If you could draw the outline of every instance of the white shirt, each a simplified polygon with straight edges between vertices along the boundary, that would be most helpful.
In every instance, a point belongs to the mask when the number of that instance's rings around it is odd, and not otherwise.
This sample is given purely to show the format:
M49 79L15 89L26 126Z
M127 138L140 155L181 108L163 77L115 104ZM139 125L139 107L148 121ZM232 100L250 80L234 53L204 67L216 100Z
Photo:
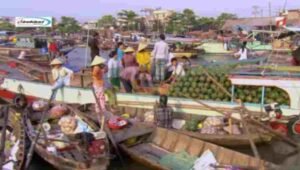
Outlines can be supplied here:
M164 41L158 41L160 42L156 42L154 48L152 52L152 56L156 59L165 59L167 60L168 58L169 48L168 44Z
M173 68L171 62L172 58L174 58L174 54L173 53L169 53L168 57L168 61L167 65L168 71L173 71Z
M247 49L245 48L243 52L241 48L238 53L240 56L239 60L247 60Z
M110 60L109 58L108 65L108 72L107 74L109 78L114 78L119 77L120 70L121 68L121 64L117 59L111 58Z
M172 74L173 76L177 76L182 77L180 76L185 76L185 72L183 67L182 64L178 63L177 66L173 66L173 70Z

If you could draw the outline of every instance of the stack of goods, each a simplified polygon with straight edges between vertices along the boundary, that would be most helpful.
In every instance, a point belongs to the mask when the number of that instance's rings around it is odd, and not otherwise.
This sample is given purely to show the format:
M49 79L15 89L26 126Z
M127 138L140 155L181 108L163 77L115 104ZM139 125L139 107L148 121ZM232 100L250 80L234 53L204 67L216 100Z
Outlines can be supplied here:
M220 101L230 101L230 97L226 95L223 91L222 92L214 82L209 78L206 75L203 71L202 68L198 68L190 70L184 77L183 77L179 79L176 83L172 85L169 92L171 96L176 97L185 97L197 99L213 100ZM219 69L215 68L210 70L210 75L213 77L228 90L230 91L231 89L231 83L227 76L225 68L223 69L219 68Z
M233 124L229 127L228 123L227 125L227 120L222 117L207 117L204 121L200 121L196 119L187 120L184 126L185 130L195 132L199 132L203 134L218 134L222 135L229 134L234 134L238 135L241 134L241 131L238 124Z
M225 94L205 73L202 68L197 68L189 71L185 76L181 78L175 83L171 87L169 91L169 95L173 97L184 97L196 99L206 100L223 101L227 102L231 101L231 97ZM260 103L261 101L262 88L253 86L235 86L235 98L240 99L244 102L253 103ZM228 72L232 69L224 66L222 69L218 65L218 68L212 67L207 69L211 77L212 77L229 92L231 92L232 84L228 77ZM280 89L273 87L266 87L265 94L265 103L270 103L275 102L284 105L289 105L290 102L288 94L284 91Z

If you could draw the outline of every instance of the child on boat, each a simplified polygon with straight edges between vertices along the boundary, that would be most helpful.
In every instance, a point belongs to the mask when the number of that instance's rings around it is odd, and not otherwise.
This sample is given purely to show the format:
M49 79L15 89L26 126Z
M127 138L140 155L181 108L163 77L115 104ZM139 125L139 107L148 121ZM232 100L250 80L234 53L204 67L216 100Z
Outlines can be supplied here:
M90 66L92 67L92 73L93 87L94 89L101 108L99 108L97 103L96 102L95 109L98 114L101 111L106 111L105 105L105 101L104 76L107 70L106 67L105 63L106 61L103 57L97 56L96 55L93 61Z
M247 60L247 48L246 47L247 43L248 42L244 41L239 51L240 52L235 53L234 55L237 57L239 57L239 60Z
M69 86L70 84L70 79L73 79L73 71L63 66L63 62L62 61L58 59L54 59L50 64L52 67L52 75L54 83L53 84L52 89L52 93L51 100L54 99L57 90L65 86Z
M181 77L185 75L185 71L181 63L178 63L178 62L177 58L173 58L171 61L172 65L172 69L173 71L171 77L167 80L166 81L167 83L171 83L175 82L178 78L179 77Z

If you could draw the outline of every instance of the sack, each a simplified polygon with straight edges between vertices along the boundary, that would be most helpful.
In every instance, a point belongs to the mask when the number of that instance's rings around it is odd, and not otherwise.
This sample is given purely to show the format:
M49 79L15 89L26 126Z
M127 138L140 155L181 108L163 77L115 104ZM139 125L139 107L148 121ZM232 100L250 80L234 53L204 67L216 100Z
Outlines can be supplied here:
M55 119L62 117L62 116L67 114L68 112L68 111L67 107L66 107L62 105L57 105L53 107L52 107L50 111L50 118Z
M32 109L35 111L42 111L46 108L47 104L47 102L42 100L37 100L39 101L34 101L32 105Z

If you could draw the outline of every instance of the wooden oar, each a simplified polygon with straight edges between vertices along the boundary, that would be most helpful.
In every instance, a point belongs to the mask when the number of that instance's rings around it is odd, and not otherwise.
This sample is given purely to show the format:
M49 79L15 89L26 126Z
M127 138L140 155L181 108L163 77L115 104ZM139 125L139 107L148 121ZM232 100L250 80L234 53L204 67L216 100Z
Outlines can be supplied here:
M96 103L95 103L99 109L99 113L96 114L98 115L99 117L101 113L102 115L102 120L98 119L100 126L101 124L101 129L105 129L104 130L108 135L108 137L112 143L118 156L119 157L122 164L125 165L123 159L123 157L122 157L117 145L112 134L110 130L107 126L103 119L105 119L105 114L103 110L102 109L97 96L95 90L93 86L91 88L95 99Z
M40 136L42 129L42 125L44 122L46 118L46 114L53 98L52 97L56 91L55 89L54 91L52 91L51 95L49 101L48 99L47 108L46 107L45 111L43 111L42 116L38 125L37 130L38 131L31 144L26 158L25 169L28 169L30 163L32 158L34 149L37 142Z
M5 160L5 153L4 155L5 149L6 133L8 120L9 108L8 106L4 106L4 110L2 110L4 115L3 116L3 120L4 120L2 128L1 136L0 151L0 166L2 170L3 163Z
M241 123L242 121L243 128L246 133L247 136L250 143L250 145L254 154L255 157L259 159L260 159L260 155L259 154L256 146L253 140L248 127L247 122L245 122L244 117L245 114L244 105L242 105L242 109L240 114L241 118Z

